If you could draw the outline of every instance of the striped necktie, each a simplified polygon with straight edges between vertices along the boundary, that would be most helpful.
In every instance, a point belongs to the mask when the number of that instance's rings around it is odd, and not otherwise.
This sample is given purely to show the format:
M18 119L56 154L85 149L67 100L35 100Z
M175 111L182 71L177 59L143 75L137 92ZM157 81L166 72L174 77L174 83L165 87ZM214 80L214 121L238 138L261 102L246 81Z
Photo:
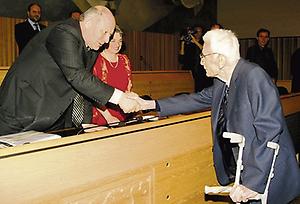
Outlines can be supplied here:
M222 135L224 134L222 133L227 131L226 122L227 121L226 116L227 106L227 102L229 91L229 86L225 85L223 93L223 97L221 103L217 122L217 126L216 130L219 144L220 147L222 152L223 163L225 168L226 174L227 174L230 181L234 181L236 166L232 149L232 145L228 139L224 139Z
M81 124L84 118L84 97L78 94L74 97L73 105L72 116L72 121L76 127L79 127Z

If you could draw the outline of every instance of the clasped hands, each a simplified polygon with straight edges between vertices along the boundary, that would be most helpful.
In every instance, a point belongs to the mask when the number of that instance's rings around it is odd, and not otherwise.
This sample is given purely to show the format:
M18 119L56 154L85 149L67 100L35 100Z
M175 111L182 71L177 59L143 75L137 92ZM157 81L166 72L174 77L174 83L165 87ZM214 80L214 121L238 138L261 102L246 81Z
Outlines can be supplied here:
M258 193L242 185L234 185L230 193L231 200L238 203L243 202L247 202L249 200L255 200L257 198L258 194Z
M120 99L119 104L120 108L126 113L137 112L141 110L144 110L155 109L155 101L153 100L145 100L139 97L136 93L132 92L127 92L123 93Z

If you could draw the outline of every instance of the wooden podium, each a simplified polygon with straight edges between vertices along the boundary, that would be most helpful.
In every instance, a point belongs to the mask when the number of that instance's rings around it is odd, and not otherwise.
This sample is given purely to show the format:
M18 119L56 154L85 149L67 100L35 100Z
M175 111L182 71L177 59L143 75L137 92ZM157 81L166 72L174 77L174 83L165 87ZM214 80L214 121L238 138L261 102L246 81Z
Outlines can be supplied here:
M180 115L161 120L89 133L43 142L10 148L0 149L0 195L1 203L103 203L107 204L116 203L158 204L173 203L204 203L204 184L216 184L212 161L210 111L188 115Z
M210 111L186 115L179 115L157 121L115 128L42 142L9 148L0 149L0 198L2 204L11 203L80 203L127 204L131 203L144 204L173 204L224 203L223 199L214 202L204 195L204 185L217 185L212 160L212 143L210 117ZM300 94L282 97L281 99L285 116L289 117L300 112Z

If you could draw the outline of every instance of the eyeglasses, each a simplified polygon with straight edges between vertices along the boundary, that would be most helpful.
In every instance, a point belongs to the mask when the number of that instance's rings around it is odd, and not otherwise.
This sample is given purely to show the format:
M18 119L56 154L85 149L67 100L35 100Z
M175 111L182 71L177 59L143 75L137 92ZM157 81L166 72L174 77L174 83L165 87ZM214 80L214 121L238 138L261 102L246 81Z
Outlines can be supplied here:
M201 60L205 59L205 57L216 54L220 54L218 53L211 53L204 55L202 52L200 55Z

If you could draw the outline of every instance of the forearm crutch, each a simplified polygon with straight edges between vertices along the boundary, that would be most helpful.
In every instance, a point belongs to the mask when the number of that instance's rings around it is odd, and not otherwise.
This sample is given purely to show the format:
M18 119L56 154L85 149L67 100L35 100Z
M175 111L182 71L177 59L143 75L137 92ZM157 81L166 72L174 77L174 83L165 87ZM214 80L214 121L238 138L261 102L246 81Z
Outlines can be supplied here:
M240 182L240 176L242 169L243 171L242 157L243 153L243 149L245 145L245 139L242 135L235 133L224 132L223 135L224 138L229 138L231 143L237 143L239 147L239 150L237 162L236 175L234 184L239 186ZM266 186L265 190L263 194L259 194L255 197L251 199L254 200L261 200L262 204L267 204L268 189L269 189L270 182L274 175L274 169L275 161L279 151L279 145L276 143L272 142L268 142L267 145L268 148L274 149L274 154L271 167ZM205 186L205 194L224 194L224 193L228 194L232 190L232 186L212 186L214 187L209 186Z

